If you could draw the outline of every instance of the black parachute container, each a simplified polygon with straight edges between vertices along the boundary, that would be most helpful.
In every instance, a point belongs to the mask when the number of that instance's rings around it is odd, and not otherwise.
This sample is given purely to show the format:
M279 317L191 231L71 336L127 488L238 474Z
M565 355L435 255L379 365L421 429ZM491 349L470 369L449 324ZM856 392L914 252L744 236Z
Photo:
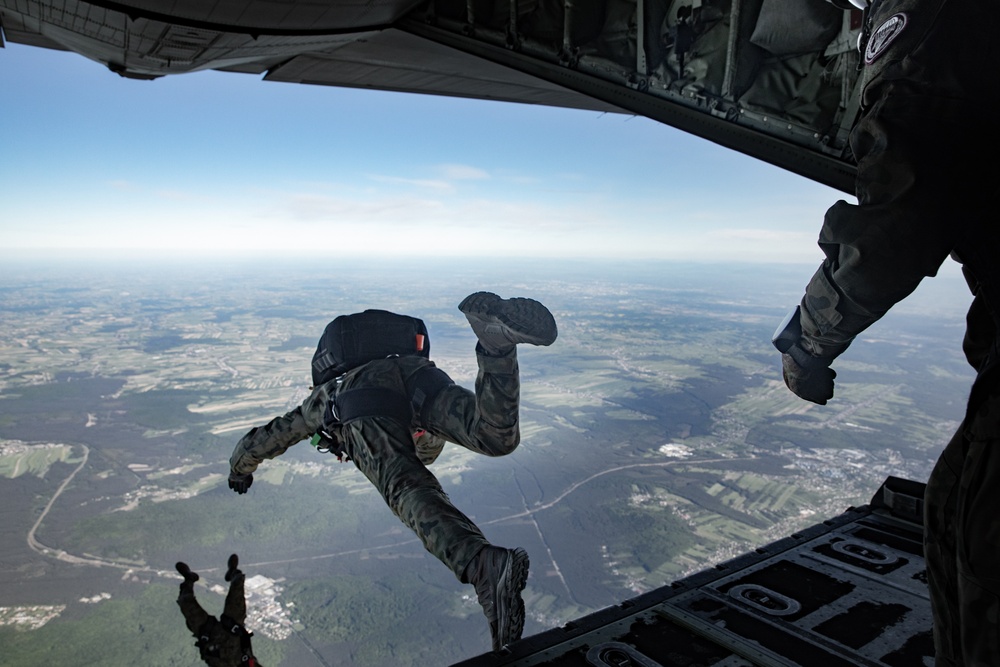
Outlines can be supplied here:
M421 319L382 310L370 309L360 313L339 316L329 323L320 339L312 361L312 377L314 386L318 386L370 361L395 356L421 356L429 359L430 343L426 326Z

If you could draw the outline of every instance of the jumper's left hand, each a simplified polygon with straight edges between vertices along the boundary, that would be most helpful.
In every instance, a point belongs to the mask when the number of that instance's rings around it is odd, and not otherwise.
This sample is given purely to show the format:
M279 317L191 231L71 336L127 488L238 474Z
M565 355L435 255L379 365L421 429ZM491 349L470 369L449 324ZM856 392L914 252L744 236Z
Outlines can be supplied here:
M239 494L245 494L252 484L253 482L253 475L249 474L241 475L231 471L228 481L229 488Z

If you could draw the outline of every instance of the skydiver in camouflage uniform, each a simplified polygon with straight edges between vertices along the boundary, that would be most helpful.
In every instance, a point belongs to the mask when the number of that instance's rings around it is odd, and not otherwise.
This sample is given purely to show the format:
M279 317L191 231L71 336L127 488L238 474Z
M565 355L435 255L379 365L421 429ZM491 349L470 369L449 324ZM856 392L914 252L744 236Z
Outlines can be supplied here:
M447 440L489 457L510 454L519 444L519 375L516 344L551 345L558 333L552 314L539 302L526 298L503 299L489 292L471 294L459 305L478 338L476 350L479 369L474 393L449 380L408 423L388 416L368 416L346 421L330 437L378 489L392 511L420 538L426 549L452 570L461 582L473 584L490 626L494 651L521 637L525 611L521 594L527 580L529 561L524 549L507 549L491 545L476 525L450 502L435 476L426 468L439 456ZM288 448L320 431L329 402L355 389L382 388L404 394L418 373L435 365L420 356L401 356L375 360L314 388L302 404L290 412L248 432L237 445L231 457L230 488L244 494L259 463L285 453Z
M199 575L191 571L187 563L177 562L176 568L183 578L177 602L185 618L186 624L197 640L195 646L199 648L201 659L212 667L262 667L252 654L251 635L245 628L246 608L244 588L245 576L238 568L238 556L234 554L229 557L225 580L231 583L225 601L223 614L217 619L206 612L195 598L194 585L199 579Z
M936 667L1000 665L1000 520L1000 345L1000 233L993 200L998 174L997 161L984 153L1000 145L995 115L997 99L998 23L999 2L974 0L877 0L868 10L862 42L861 113L851 133L851 147L858 163L857 206L841 201L828 210L818 241L827 257L808 285L800 306L786 333L800 327L797 344L783 351L783 376L788 387L800 397L824 405L833 395L835 373L829 366L860 333L913 291L924 276L933 276L949 254L961 263L974 297L968 316L964 350L978 372L963 423L941 456L928 481L925 498L925 551L933 613Z

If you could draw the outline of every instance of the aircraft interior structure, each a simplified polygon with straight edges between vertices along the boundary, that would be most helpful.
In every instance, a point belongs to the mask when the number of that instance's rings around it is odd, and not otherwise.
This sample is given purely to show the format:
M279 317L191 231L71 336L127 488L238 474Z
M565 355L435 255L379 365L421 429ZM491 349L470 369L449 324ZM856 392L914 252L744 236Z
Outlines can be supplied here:
M857 111L858 54L856 48L862 15L819 0L379 0L340 2L313 0L216 0L207 3L188 0L0 0L0 40L79 53L123 76L144 79L208 69L259 75L270 81L402 91L637 114L657 120L849 193L853 192L854 167L846 140Z

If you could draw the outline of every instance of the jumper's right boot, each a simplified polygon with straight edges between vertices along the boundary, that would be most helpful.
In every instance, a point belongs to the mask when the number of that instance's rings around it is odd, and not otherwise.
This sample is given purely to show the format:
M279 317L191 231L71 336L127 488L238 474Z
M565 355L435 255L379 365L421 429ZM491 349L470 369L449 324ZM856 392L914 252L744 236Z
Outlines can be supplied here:
M242 573L238 568L238 554L232 554L229 558L227 564L227 571L224 577L225 581L230 582Z
M521 593L526 584L529 567L528 554L521 548L509 549L488 545L475 556L466 569L466 580L474 585L480 603L490 626L493 650L497 651L521 637L525 619L525 609Z
M466 316L484 352L494 356L503 356L510 352L516 344L523 343L545 346L551 345L557 337L557 326L551 312L539 302L528 298L518 298L504 299L490 292L477 292L466 297L458 307Z

